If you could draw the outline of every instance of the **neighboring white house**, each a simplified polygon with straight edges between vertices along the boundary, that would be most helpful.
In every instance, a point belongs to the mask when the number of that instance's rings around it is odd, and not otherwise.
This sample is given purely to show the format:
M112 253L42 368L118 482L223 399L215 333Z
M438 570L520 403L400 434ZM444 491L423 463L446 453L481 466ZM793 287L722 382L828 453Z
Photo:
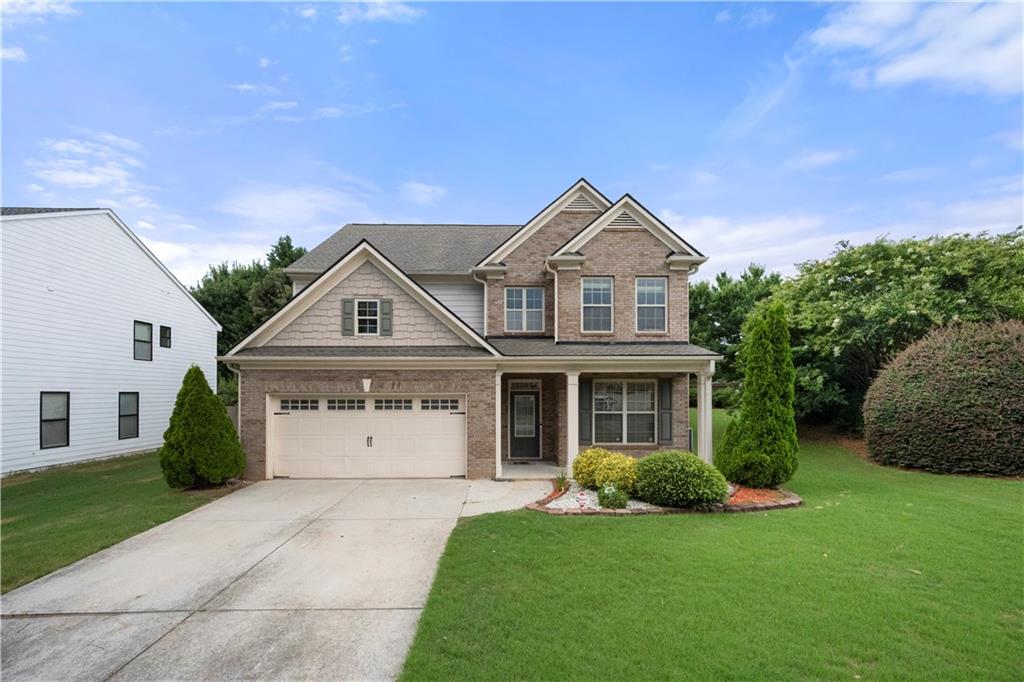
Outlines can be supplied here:
M8 473L159 448L184 374L193 363L200 366L212 386L216 380L216 342L220 326L113 212L105 209L3 208L0 212L0 267L2 287L0 318L0 473Z

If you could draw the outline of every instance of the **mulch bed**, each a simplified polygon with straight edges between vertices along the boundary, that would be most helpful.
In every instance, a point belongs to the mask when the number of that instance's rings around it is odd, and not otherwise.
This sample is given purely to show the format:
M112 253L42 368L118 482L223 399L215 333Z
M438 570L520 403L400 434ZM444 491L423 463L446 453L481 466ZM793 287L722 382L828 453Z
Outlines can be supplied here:
M729 513L763 511L796 507L803 503L802 499L793 492L782 489L759 489L737 486L725 504L719 504L707 509L693 509L658 507L651 507L639 509L599 509L553 508L546 505L563 494L557 489L541 500L527 505L529 509L553 515L586 516L602 515L607 516L627 516L632 515L706 513L724 512Z

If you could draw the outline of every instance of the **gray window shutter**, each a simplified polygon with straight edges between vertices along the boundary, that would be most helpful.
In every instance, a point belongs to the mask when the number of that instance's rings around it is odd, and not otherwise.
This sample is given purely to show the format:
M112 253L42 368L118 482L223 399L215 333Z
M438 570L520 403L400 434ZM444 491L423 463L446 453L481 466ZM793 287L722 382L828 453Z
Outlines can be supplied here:
M579 422L578 426L579 438L580 445L588 445L592 443L592 379L579 379Z
M342 299L342 336L353 336L355 331L354 319L354 299Z
M673 380L670 378L658 378L659 401L658 412L659 416L658 431L658 442L661 444L671 444L673 440L672 425L672 386Z
M382 336L392 336L393 324L392 325L393 316L392 309L393 311L392 299L382 299L380 302L380 325L379 334Z

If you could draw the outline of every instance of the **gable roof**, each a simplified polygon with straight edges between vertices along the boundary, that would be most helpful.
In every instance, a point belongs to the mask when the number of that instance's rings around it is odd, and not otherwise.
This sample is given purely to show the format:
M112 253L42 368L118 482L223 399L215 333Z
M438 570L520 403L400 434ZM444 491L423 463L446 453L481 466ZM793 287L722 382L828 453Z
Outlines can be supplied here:
M543 209L522 227L476 264L480 266L499 262L535 233L549 218L563 209L576 210L605 210L611 205L610 201L584 178L580 179Z
M361 265L369 261L468 344L482 348L494 356L501 355L483 337L466 324L435 297L411 279L395 264L386 257L365 238L318 276L297 295L291 299L263 324L227 353L227 357L235 356L245 349L262 346Z
M702 263L708 258L694 248L629 194L626 193L600 216L585 227L553 253L551 257L556 257L580 252L581 248L603 229L609 226L623 226L644 227L665 244L672 252L691 257L695 263Z
M218 332L222 331L222 326L194 297L190 291L177 278L149 249L135 233L110 209L102 208L90 209L68 208L12 208L3 208L2 217L12 220L28 220L47 217L48 214L58 214L54 217L63 217L73 215L104 215L111 219L135 244L171 281L212 323Z
M468 275L477 262L520 228L514 225L460 225L360 224L346 224L330 237L285 269L286 274L306 274L323 272L363 240L369 241L384 255L407 274L453 274Z

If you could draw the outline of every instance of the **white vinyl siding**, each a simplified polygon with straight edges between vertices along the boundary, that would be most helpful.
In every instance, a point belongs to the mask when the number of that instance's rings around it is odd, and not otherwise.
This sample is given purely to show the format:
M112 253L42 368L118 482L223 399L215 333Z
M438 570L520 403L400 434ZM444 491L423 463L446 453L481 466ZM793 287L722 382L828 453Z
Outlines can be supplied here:
M2 298L0 426L3 446L2 473L111 456L160 447L183 375L192 363L200 366L211 385L215 385L216 328L213 322L107 214L52 216L2 220ZM40 392L70 392L69 446L40 449ZM151 362L134 361L134 320L169 326L174 330L173 348L161 348L154 338ZM119 392L139 392L138 438L118 440Z
M484 293L482 284L472 281L454 281L436 282L425 280L414 280L430 293L471 328L482 335L484 324Z

